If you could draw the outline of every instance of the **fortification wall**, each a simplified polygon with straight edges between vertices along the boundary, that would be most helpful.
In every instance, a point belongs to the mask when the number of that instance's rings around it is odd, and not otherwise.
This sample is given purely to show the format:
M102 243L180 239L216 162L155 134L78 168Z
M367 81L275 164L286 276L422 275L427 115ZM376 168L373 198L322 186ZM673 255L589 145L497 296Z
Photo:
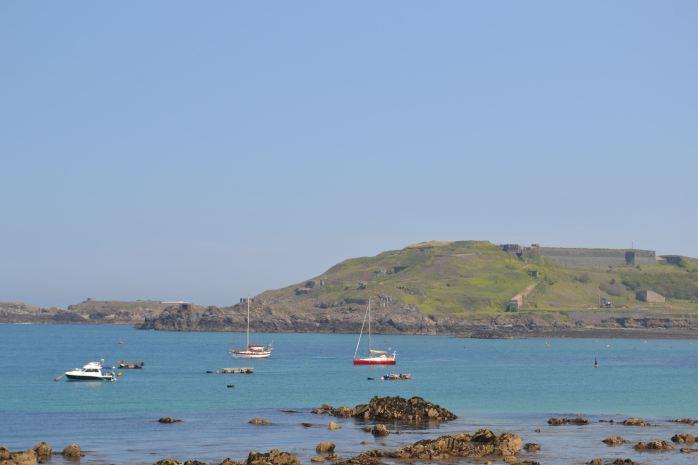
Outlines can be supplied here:
M559 266L590 266L599 267L652 264L656 262L656 251L631 249L606 249L574 248L540 247L537 251L541 257L545 257L549 259Z

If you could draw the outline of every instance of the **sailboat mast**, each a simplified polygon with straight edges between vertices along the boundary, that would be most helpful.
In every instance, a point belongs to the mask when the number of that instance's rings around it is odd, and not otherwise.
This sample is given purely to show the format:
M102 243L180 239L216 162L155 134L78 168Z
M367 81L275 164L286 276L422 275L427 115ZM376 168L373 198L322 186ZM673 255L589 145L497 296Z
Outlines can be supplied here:
M371 299L369 296L368 303L368 346L369 352L370 354L371 346L371 313L370 315L371 309Z
M248 296L247 301L247 326L246 337L247 343L246 347L248 347L249 349L250 341L249 337L250 329L250 299Z
M368 309L366 313L365 313L360 332L359 337L357 341L354 357L354 359L356 359L362 336L364 327L368 316Z

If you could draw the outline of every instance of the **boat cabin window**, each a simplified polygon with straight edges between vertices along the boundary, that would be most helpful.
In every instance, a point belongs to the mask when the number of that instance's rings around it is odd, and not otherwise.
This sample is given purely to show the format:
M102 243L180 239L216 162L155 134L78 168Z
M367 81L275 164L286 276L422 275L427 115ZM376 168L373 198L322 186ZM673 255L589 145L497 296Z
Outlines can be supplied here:
M98 372L98 370L93 368L89 368L91 369L87 369L84 371L89 372Z

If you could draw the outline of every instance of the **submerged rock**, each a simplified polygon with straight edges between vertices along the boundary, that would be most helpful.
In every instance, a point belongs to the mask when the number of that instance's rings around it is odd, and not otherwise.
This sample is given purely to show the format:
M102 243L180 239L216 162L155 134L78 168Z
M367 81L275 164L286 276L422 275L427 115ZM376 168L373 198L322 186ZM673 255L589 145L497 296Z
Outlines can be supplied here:
M158 421L159 423L168 424L179 422L183 421L182 420L167 416L168 417L162 417L158 419Z
M581 417L569 418L561 418L551 417L548 421L549 425L557 426L564 425L586 425L590 422L586 419Z
M687 424L692 426L698 423L698 420L693 419L689 418L678 418L674 420L673 421L673 422L678 423Z
M268 420L257 417L253 417L255 418L250 419L248 423L251 424L258 425L267 426L270 424Z
M266 453L252 452L247 456L246 465L300 465L300 462L297 457L287 452L276 449L273 449Z
M64 448L61 453L64 457L69 458L79 458L84 455L81 451L80 447L77 443L73 443Z
M635 445L634 449L638 451L663 451L672 450L675 448L670 444L663 440L656 440L654 441L644 442L640 442Z
M311 462L320 463L322 463L326 461L325 457L321 456L317 455L319 456L314 456L311 458Z
M623 438L619 436L610 436L606 438L601 441L609 446L614 447L627 443L628 441Z
M604 462L604 459L596 458L587 463L590 465L639 465L631 459L614 459L608 460Z
M680 451L682 453L693 453L698 452L698 448L693 448L683 447L685 448L681 448Z
M541 447L539 444L535 443L526 443L524 446L524 450L528 452L540 451Z

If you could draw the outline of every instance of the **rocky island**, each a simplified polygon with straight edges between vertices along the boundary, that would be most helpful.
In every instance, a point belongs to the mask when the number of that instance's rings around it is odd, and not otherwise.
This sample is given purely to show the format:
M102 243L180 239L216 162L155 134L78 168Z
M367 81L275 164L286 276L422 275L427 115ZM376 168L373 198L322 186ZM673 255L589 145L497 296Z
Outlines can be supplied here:
M320 275L281 289L265 291L252 299L252 330L269 332L358 332L369 296L375 300L374 331L387 334L449 335L488 338L511 337L695 337L698 329L698 260L679 256L658 256L652 251L616 249L571 249L471 241L434 242L416 244L374 256L345 260ZM175 331L242 331L245 326L245 306L240 303L228 307L202 306L191 303L151 301L120 302L89 299L66 309L35 307L20 303L0 302L0 322L133 324L143 329Z

